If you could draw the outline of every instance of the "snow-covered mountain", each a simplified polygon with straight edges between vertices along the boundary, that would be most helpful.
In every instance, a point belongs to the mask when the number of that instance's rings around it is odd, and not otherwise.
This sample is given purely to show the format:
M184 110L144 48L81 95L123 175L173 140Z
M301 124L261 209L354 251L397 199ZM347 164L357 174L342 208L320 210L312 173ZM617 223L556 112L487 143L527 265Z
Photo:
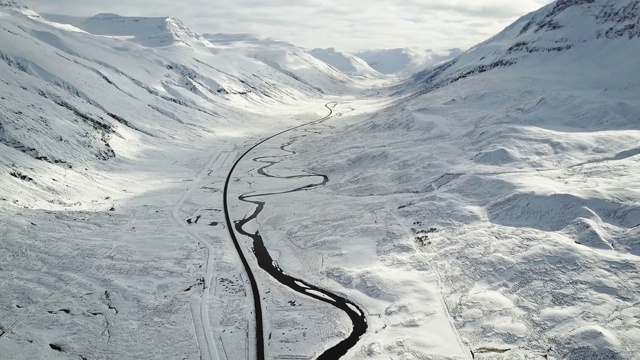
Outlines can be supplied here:
M327 89L331 89L350 84L352 80L344 73L324 62L319 60L301 48L286 42L244 34L203 34L204 37L217 47L232 49L236 52L240 52L271 66L282 73L317 89L323 92Z
M430 66L440 63L453 58L462 52L458 49L452 49L448 51L437 52L432 50L424 50L416 48L397 48L393 49L369 50L356 53L354 55L363 60L371 67L382 74L396 74L402 76L406 76Z
M179 43L189 46L210 46L203 37L184 24L178 19L171 17L159 17L155 18L147 17L125 17L115 14L100 14L90 17L78 17L50 14L44 14L44 18L56 23L72 25L90 34L115 37L128 40L146 47L160 47L173 45Z
M364 90L361 83L289 45L262 52L257 44L248 52L213 44L174 18L131 18L106 13L87 18L50 15L42 16L15 1L0 0L0 234L0 351L2 359L84 357L217 359L215 341L234 333L222 346L242 354L251 344L239 345L250 338L236 327L251 324L251 304L208 293L208 284L219 280L212 276L214 250L219 252L215 266L217 276L227 267L229 279L241 278L243 273L230 242L213 247L206 239L212 234L221 239L227 236L226 227L206 226L208 234L199 234L185 227L199 201L211 225L221 222L219 215L219 188L230 163L246 143L275 131L327 115L324 97L343 92ZM239 322L221 321L230 324L227 333L214 335L207 315L214 298L229 303L227 310L216 308L215 315L247 314ZM341 334L328 334L330 340L339 339ZM220 260L228 256L231 261L225 266ZM320 351L307 343L308 351Z
M366 320L366 331L342 359L635 359L640 351L640 191L640 62L640 0L560 0L524 17L494 37L451 60L438 58L434 65L387 89L389 78L351 77L292 44L240 34L199 35L174 18L129 18L106 14L87 18L41 15L11 0L0 0L0 287L0 357L10 359L39 358L107 358L256 359L254 296L261 301L266 358L313 359L348 337L355 325L309 283L350 301L344 305ZM255 237L263 238L273 266L300 280L294 283L311 297L292 291L258 268ZM401 71L414 65L399 50L380 56ZM251 286L236 248L241 248L255 274L258 291ZM254 237L240 236L237 247L230 239L229 229L236 227Z
M411 81L428 89L441 87L464 78L496 69L506 68L518 65L518 69L526 68L530 63L540 68L540 63L544 62L544 66L555 69L564 68L573 72L578 71L582 72L584 68L600 69L604 61L611 63L613 57L618 65L611 69L619 75L617 68L635 70L635 62L631 60L636 49L628 44L628 40L632 40L638 37L638 1L628 0L617 1L575 0L560 0L546 6L541 10L522 17L499 34L476 46L449 62L414 75ZM603 74L601 80L612 85L619 80L625 81L625 76L613 77L608 73L597 71ZM598 54L610 53L608 57L592 55L595 49Z
M334 92L335 88L351 84L351 79L343 73L332 68L312 57L302 49L285 42L259 38L242 34L208 34L200 35L177 19L172 17L149 18L141 17L125 17L114 14L100 14L87 18L47 14L46 19L57 23L68 24L94 35L107 36L130 41L146 47L162 47L179 44L196 49L208 48L221 49L233 49L235 54L240 54L242 49L246 56L259 60L283 74L291 77L296 81L302 82L320 92Z
M337 69L347 74L362 76L379 77L381 74L372 68L363 60L351 54L338 51L333 48L326 49L314 49L309 51L310 54L322 61L331 65Z
M453 334L448 341L433 335L433 326L423 325L416 301L399 312L399 334L422 328L420 340L404 337L401 346L385 338L370 352L369 357L464 358L470 349L476 359L636 359L640 350L637 316L640 299L640 176L640 84L639 39L640 0L560 0L524 17L499 34L449 62L423 71L400 85L396 104L338 131L308 140L298 151L298 166L312 164L311 171L335 179L326 191L335 194L333 207L327 207L325 216L334 220L332 227L341 235L357 225L375 245L377 253L365 261L361 242L337 241L332 244L345 254L358 253L351 261L372 267L335 264L325 274L354 287L375 283L378 294L370 297L372 303L401 292L397 279L413 279L405 267L423 270L421 285L409 285L405 294L436 292L442 285L446 307L464 345L460 346ZM297 231L316 235L318 243L329 240L321 226L311 227L307 223ZM370 220L348 216L355 211L370 214ZM319 215L315 209L297 215L305 219ZM340 215L335 212L346 202L352 205ZM448 327L441 324L439 335L445 338ZM381 276L381 266L394 275ZM426 308L437 308L439 302L433 301ZM430 274L437 278L427 287Z
M303 64L290 72L282 70L291 64L283 58L265 56L265 62L217 47L174 18L129 18L106 14L85 18L49 15L41 17L27 7L5 0L1 8L3 21L0 43L9 45L0 48L3 86L0 90L5 101L1 123L2 143L18 152L4 159L3 164L22 164L15 157L27 156L54 167L82 167L93 159L111 159L119 152L112 145L119 140L137 142L131 139L154 137L160 139L174 136L177 128L186 135L190 130L208 128L213 124L227 121L219 113L225 109L244 108L252 104L268 104L290 103L297 99L318 97L323 92L337 92L353 84L347 76L314 59L313 65ZM51 187L44 179L35 186L46 193ZM322 82L314 83L314 75L322 78ZM4 187L2 191L13 192L12 188ZM20 173L29 172L15 168Z

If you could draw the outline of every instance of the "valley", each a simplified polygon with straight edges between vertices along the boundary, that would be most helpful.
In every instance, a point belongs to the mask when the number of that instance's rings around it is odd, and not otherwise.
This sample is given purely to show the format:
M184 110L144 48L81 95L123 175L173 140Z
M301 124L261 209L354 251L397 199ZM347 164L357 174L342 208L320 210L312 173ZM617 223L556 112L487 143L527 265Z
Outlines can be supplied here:
M72 359L635 359L640 351L640 222L639 181L640 108L637 54L639 1L561 0L525 16L491 39L402 79L390 74L381 75L358 56L317 50L309 52L290 43L240 34L198 34L178 19L99 14L90 18L40 14L11 0L0 0L0 199L0 359Z

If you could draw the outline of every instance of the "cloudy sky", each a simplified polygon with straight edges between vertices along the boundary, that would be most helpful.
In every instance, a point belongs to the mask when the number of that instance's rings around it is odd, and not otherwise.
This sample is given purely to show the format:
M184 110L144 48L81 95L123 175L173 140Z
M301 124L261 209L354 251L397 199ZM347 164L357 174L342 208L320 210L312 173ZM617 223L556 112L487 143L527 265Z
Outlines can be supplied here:
M247 33L284 40L306 48L333 47L345 51L407 47L440 50L452 48L467 48L493 35L521 16L548 4L552 0L397 0L393 1L373 0L251 0L219 1L191 0L187 1L167 0L111 0L21 0L37 12L86 16L104 12L134 16L175 16L200 33L210 32Z

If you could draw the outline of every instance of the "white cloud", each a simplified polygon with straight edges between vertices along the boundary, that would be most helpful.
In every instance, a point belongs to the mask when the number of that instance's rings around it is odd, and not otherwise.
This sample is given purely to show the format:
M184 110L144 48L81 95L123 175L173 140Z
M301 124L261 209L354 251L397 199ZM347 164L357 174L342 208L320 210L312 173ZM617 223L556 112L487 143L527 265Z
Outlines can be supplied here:
M249 33L285 40L304 47L332 47L349 51L382 48L411 47L439 50L457 47L467 48L493 35L522 15L537 9L552 0L399 0L392 2L379 0L359 1L329 0L253 0L219 1L189 0L189 6L174 0L130 0L126 1L70 0L22 0L38 12L72 15L91 15L102 12L117 13L123 15L154 16L175 16L201 33L206 32Z

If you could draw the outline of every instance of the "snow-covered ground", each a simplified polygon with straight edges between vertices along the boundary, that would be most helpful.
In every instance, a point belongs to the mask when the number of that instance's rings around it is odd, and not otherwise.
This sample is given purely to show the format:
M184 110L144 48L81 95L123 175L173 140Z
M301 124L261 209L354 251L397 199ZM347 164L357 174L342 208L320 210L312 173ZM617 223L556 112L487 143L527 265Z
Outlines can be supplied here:
M521 19L502 33L454 59L389 87L386 79L348 76L290 44L243 35L199 35L174 18L128 18L106 13L91 18L43 17L8 0L0 0L0 275L0 357L10 359L42 358L61 359L252 359L256 357L253 294L225 224L221 191L234 160L262 138L330 114L328 120L287 132L260 145L238 164L230 183L231 219L246 219L256 208L236 197L249 192L266 205L247 230L259 231L274 261L286 273L349 299L364 311L369 329L345 359L637 359L640 352L640 280L639 125L638 0L561 0ZM352 326L344 313L280 285L257 267L249 238L240 238L257 280L263 307L267 359L313 359L348 336ZM316 185L321 174L329 177L325 186Z
M461 341L477 358L638 359L640 339L639 313L640 219L638 154L640 109L637 54L640 44L634 25L638 22L638 1L560 1L520 20L506 31L443 66L420 73L397 90L396 96L406 96L395 104L348 127L329 130L292 148L298 151L295 168L328 175L331 180L323 192L301 195L307 204L333 204L301 207L299 218L286 220L287 237L326 255L320 272L356 294L351 297L373 314L393 314L398 320L382 317L384 323L362 341L364 349L378 349L376 357L421 358L455 355L460 348L452 334L447 342L437 338L454 332L439 324L445 312L436 308L439 287ZM312 222L316 218L330 219L321 224ZM414 329L423 336L409 335Z
M245 276L223 222L220 188L232 162L244 146L271 132L327 115L322 92L335 93L370 87L364 80L354 80L319 62L321 70L299 65L288 73L240 52L213 45L173 18L129 18L105 14L85 19L48 15L44 18L12 2L3 1L0 9L1 79L0 165L3 174L0 189L1 266L0 351L2 358L238 358L254 353L251 292L245 289ZM324 76L326 83L310 85L299 80L308 72ZM328 310L314 313L319 320L332 321ZM320 341L303 345L311 351L324 346Z

